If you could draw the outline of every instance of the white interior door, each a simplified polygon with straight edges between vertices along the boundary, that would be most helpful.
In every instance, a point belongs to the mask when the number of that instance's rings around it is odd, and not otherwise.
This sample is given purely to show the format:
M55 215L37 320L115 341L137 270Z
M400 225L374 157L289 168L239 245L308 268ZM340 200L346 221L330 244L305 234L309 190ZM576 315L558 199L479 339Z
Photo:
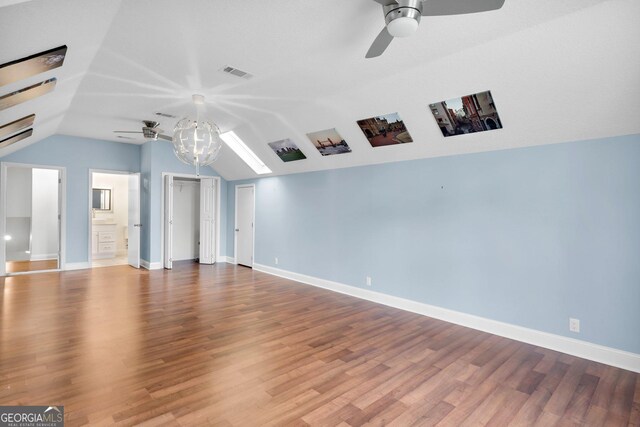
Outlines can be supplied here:
M199 262L202 264L214 264L216 256L215 249L215 182L213 178L200 178L200 233Z
M128 264L133 267L140 268L140 228L142 225L140 221L140 173L129 174L128 191L128 226L127 230L128 246Z
M168 269L172 269L172 264L173 230L173 175L165 175L164 196L164 268Z
M62 232L62 194L63 190L62 185L62 171L58 170L58 204L57 208L58 228L58 252L57 256L58 260L58 268L64 269L62 255L62 243L63 239Z
M235 229L236 241L236 263L247 266L252 267L253 263L254 237L254 186L236 186L236 224Z

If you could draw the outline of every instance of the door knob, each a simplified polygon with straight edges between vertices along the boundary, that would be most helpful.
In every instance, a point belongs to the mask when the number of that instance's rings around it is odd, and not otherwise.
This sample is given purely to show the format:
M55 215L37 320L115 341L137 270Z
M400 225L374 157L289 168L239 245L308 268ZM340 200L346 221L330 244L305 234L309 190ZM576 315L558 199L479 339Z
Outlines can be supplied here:
M237 232L239 232L239 229L237 228L234 230Z
M133 224L134 227L142 227L142 224Z

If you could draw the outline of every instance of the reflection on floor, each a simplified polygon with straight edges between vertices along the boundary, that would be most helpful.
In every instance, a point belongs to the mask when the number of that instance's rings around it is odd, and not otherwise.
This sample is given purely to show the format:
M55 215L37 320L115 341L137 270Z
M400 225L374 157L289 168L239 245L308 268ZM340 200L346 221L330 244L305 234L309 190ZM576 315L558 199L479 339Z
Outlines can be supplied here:
M29 261L6 261L6 273L12 273L34 271L48 270L57 269L58 265L57 259L50 259L52 260Z
M128 264L128 260L127 256L123 256L119 257L104 259L96 259L92 260L92 268L99 267L103 267L120 265L124 265Z

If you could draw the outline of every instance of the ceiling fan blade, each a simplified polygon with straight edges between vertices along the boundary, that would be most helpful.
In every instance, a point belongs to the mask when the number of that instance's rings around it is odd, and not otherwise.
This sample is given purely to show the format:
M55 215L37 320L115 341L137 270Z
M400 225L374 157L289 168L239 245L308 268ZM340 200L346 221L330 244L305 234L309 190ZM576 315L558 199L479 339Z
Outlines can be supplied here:
M389 34L386 27L384 27L372 44L370 48L364 58L371 58L380 56L386 49L392 41L394 37Z
M372 0L382 5L383 6L387 6L395 3L396 5L397 3L397 1L395 0Z
M138 131L112 131L115 133L136 133L141 134L144 132Z
M172 137L167 135L162 134L158 134L157 137L158 139L162 139L170 141L172 141Z
M500 9L506 0L423 0L422 5L422 16L437 16L476 13Z
M143 132L145 131L153 133L161 133L165 131L161 129L156 127L157 128L143 127Z

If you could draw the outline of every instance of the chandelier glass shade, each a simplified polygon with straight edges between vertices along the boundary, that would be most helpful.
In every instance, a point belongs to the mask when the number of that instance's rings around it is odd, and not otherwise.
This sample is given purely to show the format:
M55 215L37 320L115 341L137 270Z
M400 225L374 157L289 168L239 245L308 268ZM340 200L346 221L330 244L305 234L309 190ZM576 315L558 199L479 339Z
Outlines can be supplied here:
M199 110L196 119L184 118L177 122L175 126L172 141L174 152L178 159L185 163L196 167L196 174L199 175L199 168L203 166L207 166L213 163L217 158L220 152L223 142L220 136L220 130L217 125L209 122L200 120ZM193 95L197 107L203 104L205 99L200 95Z

